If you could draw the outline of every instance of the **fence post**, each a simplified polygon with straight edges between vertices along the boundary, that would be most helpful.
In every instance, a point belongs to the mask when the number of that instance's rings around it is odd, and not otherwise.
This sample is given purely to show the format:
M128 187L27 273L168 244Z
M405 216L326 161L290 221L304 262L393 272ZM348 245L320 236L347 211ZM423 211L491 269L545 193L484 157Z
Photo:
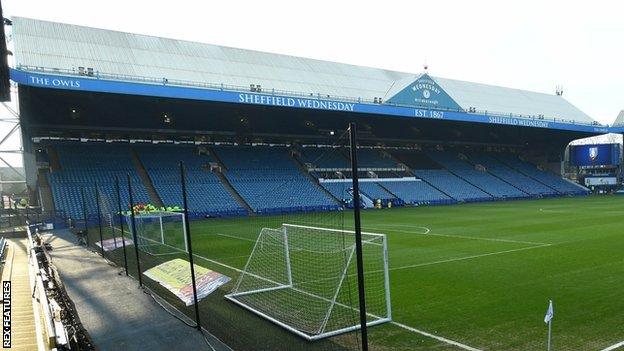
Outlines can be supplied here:
M101 219L101 209L99 199L99 191L97 181L95 183L95 196L97 213L100 243L100 251L102 256L104 257L103 240L102 226Z
M29 213L30 198L30 194L29 197L25 207L26 223L28 223L30 222Z
M197 294L196 282L194 268L194 263L192 249L192 245L191 241L189 220L188 213L188 206L186 190L186 183L184 165L183 161L180 162L181 187L183 198L184 215L185 223L185 234L187 243L187 247L189 255L189 259L193 292L194 299L194 303L196 322L196 328L201 331L201 327Z
M132 190L130 174L128 172L127 177L128 187L130 207L131 217L131 229L134 245L138 275L139 287L143 287L142 280L142 275L139 256L138 242L137 238L135 217L134 210Z
M357 154L357 141L356 126L354 122L349 123L350 149L352 173L353 189L354 219L356 252L358 285L359 309L362 342L362 351L368 351L367 318L366 312L365 297L364 275L363 264L361 228L360 213L360 201L358 171Z
M115 179L115 183L117 195L118 211L118 218L120 222L121 233L121 237L123 250L124 263L125 273L128 277L128 266L126 250L124 231L122 210L120 192L119 179L116 175ZM113 236L115 235L113 228ZM116 248L116 241L115 246Z
M89 246L88 224L87 211L86 199L85 194L85 188L81 187L82 206L83 208L83 219L85 228L84 231L86 245Z

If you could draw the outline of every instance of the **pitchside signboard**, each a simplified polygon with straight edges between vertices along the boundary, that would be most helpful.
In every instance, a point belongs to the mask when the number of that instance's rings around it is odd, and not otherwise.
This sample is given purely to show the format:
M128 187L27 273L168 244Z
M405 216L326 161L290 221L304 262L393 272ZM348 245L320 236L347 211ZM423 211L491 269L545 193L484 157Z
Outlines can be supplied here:
M620 149L618 144L596 144L592 145L576 145L571 147L570 152L570 161L573 166L583 167L602 166L618 166L621 162Z

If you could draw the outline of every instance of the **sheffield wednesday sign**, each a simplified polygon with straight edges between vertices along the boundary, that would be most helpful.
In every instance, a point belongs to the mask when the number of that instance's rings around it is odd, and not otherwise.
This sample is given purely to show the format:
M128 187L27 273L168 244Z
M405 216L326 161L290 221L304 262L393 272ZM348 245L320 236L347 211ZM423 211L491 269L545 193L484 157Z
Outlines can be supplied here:
M423 74L416 80L388 99L388 102L397 104L436 108L442 109L461 110L461 107L426 73Z
M355 104L353 103L345 103L343 102L303 98L296 98L268 95L244 93L240 93L238 101L240 103L255 104L276 106L305 108L353 112Z
M596 134L610 132L608 127L550 121L541 119L519 118L509 116L491 115L441 110L453 106L461 111L454 101L445 100L446 93L437 86L430 85L426 78L411 85L407 88L412 99L426 99L436 98L438 103L432 103L433 107L414 107L383 104L347 102L315 97L308 98L277 95L269 93L254 93L217 89L202 88L161 83L132 82L84 77L76 77L53 74L43 74L20 70L10 69L11 79L22 85L45 88L84 91L186 99L272 106L307 109L404 117L505 125L579 131Z

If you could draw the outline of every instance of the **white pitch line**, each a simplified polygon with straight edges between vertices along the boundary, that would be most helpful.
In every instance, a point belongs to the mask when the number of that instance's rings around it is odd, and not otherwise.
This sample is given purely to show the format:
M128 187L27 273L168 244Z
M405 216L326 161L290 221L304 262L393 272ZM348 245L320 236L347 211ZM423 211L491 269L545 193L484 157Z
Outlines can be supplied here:
M624 346L624 341L623 341L616 344L610 346L600 351L610 351L615 350L619 348Z
M481 350L455 341L426 332L406 325L404 324L392 321L391 324L406 330L429 337L448 344L453 345L465 350L474 351L481 351Z
M489 238L468 236L447 234L431 233L431 229L427 227L423 226L417 226L398 224L390 224L386 227L399 227L419 229L424 229L426 232L416 232L407 230L395 229L383 228L376 226L372 226L364 225L363 228L369 228L373 230L382 230L380 231L388 230L394 232L419 235L423 235L443 237L456 238L472 240L477 240L497 242L516 243L520 244L537 245L545 245L549 243L538 242L524 241L508 239L496 238Z
M489 238L475 237L458 235L440 234L429 233L425 235L434 236L439 236L444 237L457 238L473 240L478 240L498 242L513 243L533 245L550 245L549 243L537 242L524 241L508 239L494 238Z
M448 344L470 351L483 351L469 346L458 342L423 331L391 320L391 324L406 330L423 335ZM193 255L213 263L230 269L235 271L242 272L242 270L222 263L214 260L208 259L204 257L195 254Z
M405 224L383 224L383 226L388 227L410 228L415 229L424 229L424 232L422 233L417 233L420 234L427 234L431 232L431 229L427 227L423 226L417 226Z
M412 268L437 264L458 261L478 258L480 257L491 256L506 253L532 249L542 247L551 246L551 244L542 244L542 245L510 250L489 253L458 258L413 265L391 268L388 270L394 270ZM456 341L439 336L393 321L390 323L401 328L427 337L470 351L482 351L482 350L460 343ZM207 261L238 272L242 272L242 270L226 264L195 254L192 255ZM624 342L613 346L601 351L610 351L620 346L624 345ZM245 239L238 237L230 236L237 239ZM224 234L216 234L218 235L229 236Z
M417 264L389 268L389 271L407 269L433 265L453 262L473 259L490 256L499 255L501 254L527 250L543 247L547 247L553 245L548 243L533 243L525 242L526 244L535 245L535 246L514 249L499 251L476 255L467 256L455 258L441 260ZM253 240L236 236L226 234L218 233L214 233L217 235L245 241L253 241ZM364 272L367 274L379 273L381 271ZM200 256L201 258L206 259L206 258Z
M414 328L397 322L392 321L391 324L409 331L423 335L451 345L453 345L468 351L483 351L461 343L448 339ZM206 258L196 254L192 255L197 257L221 266L238 272L242 272L242 270L217 261Z
M234 235L225 234L221 233L212 233L212 235L216 235L226 237L235 239L240 240L247 241L255 243L257 240L242 237Z
M549 243L538 242L522 241L518 240L495 238L488 238L468 236L447 234L441 234L428 232L426 233L422 233L404 230L391 229L391 231L403 233L419 235L428 236L433 236L455 238L473 240L478 240L496 242L515 243L519 244L538 245L546 245ZM375 230L381 230L378 228L371 228ZM426 228L424 227L417 227L420 228Z
M502 254L515 252L529 250L538 248L551 246L553 244L543 244L541 245L521 248L501 251L493 252L482 254L455 258L423 263L403 266L391 268L389 268L390 271L406 269L414 268L433 265L452 262L474 259L484 257L498 255Z

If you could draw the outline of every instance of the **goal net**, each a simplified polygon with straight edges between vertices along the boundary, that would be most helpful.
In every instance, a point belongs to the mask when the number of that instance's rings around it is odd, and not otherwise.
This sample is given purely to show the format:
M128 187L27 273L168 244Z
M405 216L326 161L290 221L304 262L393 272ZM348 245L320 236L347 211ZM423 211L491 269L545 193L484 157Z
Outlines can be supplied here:
M135 214L136 235L138 248L142 251L152 255L164 255L188 252L188 246L186 240L185 218L183 213L162 211L163 212L155 212ZM132 220L131 215L127 214L125 218L129 234L129 238L132 238Z
M259 234L251 254L232 291L226 298L300 336L311 341L359 329L359 312L355 244L355 236L353 231L284 224L278 229L264 228ZM362 232L363 255L366 293L367 325L371 326L391 320L387 249L386 235Z

